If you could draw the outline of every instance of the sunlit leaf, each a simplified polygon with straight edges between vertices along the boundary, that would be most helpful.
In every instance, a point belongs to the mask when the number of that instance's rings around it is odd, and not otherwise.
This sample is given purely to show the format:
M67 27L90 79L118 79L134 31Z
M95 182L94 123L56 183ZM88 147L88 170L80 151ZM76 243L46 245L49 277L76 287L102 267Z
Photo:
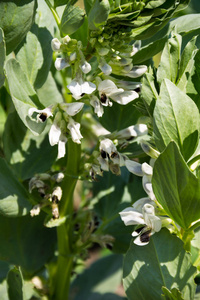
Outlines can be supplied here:
M193 299L195 291L194 276L196 269L191 265L190 258L190 254L185 252L183 248L183 243L176 237L170 234L168 230L163 229L158 233L154 234L150 239L150 243L145 246L138 246L132 242L124 260L123 278L124 286L128 299L141 300L160 300L161 298L163 286L169 289L178 288L181 292L184 299Z

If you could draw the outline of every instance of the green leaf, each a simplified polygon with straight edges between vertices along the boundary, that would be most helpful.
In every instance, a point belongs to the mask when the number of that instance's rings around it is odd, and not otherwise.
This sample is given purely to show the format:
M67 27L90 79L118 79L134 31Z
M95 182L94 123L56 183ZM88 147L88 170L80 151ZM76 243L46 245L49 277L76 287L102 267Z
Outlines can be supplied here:
M158 98L158 94L155 85L155 79L153 74L152 73L154 72L152 72L144 74L142 80L142 84L141 97L150 116L154 115L153 114L154 109L156 101Z
M85 14L84 10L77 6L67 5L63 13L61 21L61 33L64 35L69 34L69 35L77 31L79 27L83 24L84 20Z
M110 10L110 5L108 0L95 0L91 9L90 10L88 17L88 26L90 30L99 30L101 26L103 26L106 22L108 18Z
M33 217L28 216L17 218L9 218L0 216L0 226L5 229L0 231L0 235L1 241L3 241L0 245L0 259L16 265L20 266L27 276L31 276L35 272L42 268L47 261L53 256L56 239L56 233L54 229L48 229L43 226L44 216L41 212L40 215L32 218Z
M94 2L94 0L84 0L84 4L85 10L87 15L89 15L90 10Z
M167 78L168 79L175 83L177 78L178 73L180 56L181 44L182 40L181 36L175 33L174 33L170 39L167 42L163 50L161 57L161 61L157 71L157 80L160 85L161 85L162 81Z
M24 38L27 33L30 29L33 23L35 15L36 9L36 0L26 0L22 1L14 0L10 1L4 0L0 2L0 26L3 30L5 35L6 47L7 55L16 48Z
M9 88L10 94L16 110L19 116L25 125L27 127L36 135L41 133L44 129L46 124L44 123L38 123L31 120L28 116L28 111L31 107L35 107L44 108L41 104L38 99L35 91L29 81L26 75L22 70L19 63L14 59L9 59L6 64L6 72Z
M177 288L173 288L171 291L166 288L167 287L162 287L162 290L164 294L163 296L162 294L163 298L163 299L168 300L185 300L182 297L181 293Z
M99 121L108 131L112 132L118 130L120 130L129 126L136 124L138 119L141 115L131 102L127 105L120 105L114 102L112 108L108 107L105 107L103 116L99 119Z
M172 28L176 28L176 32L182 35L187 35L185 34L193 33L193 35L196 35L200 33L200 14L190 14L188 15L182 16L172 21L171 20L170 26L171 30Z
M15 172L17 177L21 180L29 179L38 173L42 173L48 171L52 165L56 158L57 154L57 146L54 147L50 146L48 136L49 126L47 126L43 133L39 136L33 135L30 130L27 129L22 122L16 112L14 112L9 114L6 122L3 140L4 147L3 147L6 159L12 166L12 168ZM17 134L15 133L17 128Z
M193 39L189 41L184 50L182 54L181 59L179 71L178 79L176 84L179 88L185 92L187 91L187 88L189 80L191 80L191 76L193 81L194 70L195 58L196 52L195 48L196 49L195 43L196 41L196 37L193 37Z
M165 148L172 140L176 142L180 148L180 150L186 160L190 158L194 152L197 146L199 138L199 112L197 107L193 101L183 92L171 82L167 78L162 82L159 98L156 103L154 111L154 128L155 142L157 147L160 152L164 150Z
M16 178L7 164L4 159L0 158L0 180L1 184L0 199L0 214L10 216L21 216L26 214L30 211L31 207L31 205L28 201L29 197L29 195L24 188Z
M5 43L3 30L0 27L0 89L3 85L5 80L5 76L3 68L4 68L5 57L6 55Z
M47 79L41 87L37 89L37 93L40 103L45 107L47 107L53 104L54 103L59 103L63 102L63 98L57 87L54 77L53 77L51 72L49 72Z
M81 300L85 299L89 300L98 299L113 299L111 298L107 298L106 295L108 293L115 292L117 288L120 284L122 273L122 255L112 254L100 259L96 262L90 266L90 268L86 270L73 281L71 288L71 292L74 296L73 300ZM103 298L99 297L102 292L105 293ZM120 300L120 298L116 298L116 300Z
M194 174L190 171L181 154L177 146L174 142L171 142L163 153L161 153L155 163L154 168L152 183L154 192L157 200L162 206L168 215L178 224L184 229L188 229L192 223L200 218L200 180L196 178Z
M158 233L154 234L150 239L150 243L144 247L136 245L132 242L124 260L123 280L124 286L128 299L141 300L160 300L163 286L169 289L178 288L181 292L185 300L186 299L193 299L195 291L194 276L197 270L191 265L190 258L190 254L185 252L183 248L183 242L176 237L170 234L168 230L163 229Z
M21 271L19 267L15 267L9 271L7 277L8 295L10 300L25 300L25 299L23 295L23 279Z
M28 32L25 43L24 44L18 52L16 57L19 62L22 69L27 76L28 80L33 86L36 79L38 71L41 67L43 62L42 49L40 43L37 38L37 37L34 33L30 32Z
M194 59L195 65L195 72L193 78L192 77L194 85L196 90L197 90L198 94L200 94L199 79L200 81L200 50L198 50L196 54Z

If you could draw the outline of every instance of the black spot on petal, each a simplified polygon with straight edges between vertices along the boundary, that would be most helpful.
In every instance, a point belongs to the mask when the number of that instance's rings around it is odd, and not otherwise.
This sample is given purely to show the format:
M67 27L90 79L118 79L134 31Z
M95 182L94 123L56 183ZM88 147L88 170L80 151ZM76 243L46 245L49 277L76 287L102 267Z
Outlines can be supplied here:
M145 243L149 242L151 233L151 230L149 230L141 234L140 239L142 243Z
M47 118L47 115L45 113L41 113L39 116L39 119L43 122L45 122Z

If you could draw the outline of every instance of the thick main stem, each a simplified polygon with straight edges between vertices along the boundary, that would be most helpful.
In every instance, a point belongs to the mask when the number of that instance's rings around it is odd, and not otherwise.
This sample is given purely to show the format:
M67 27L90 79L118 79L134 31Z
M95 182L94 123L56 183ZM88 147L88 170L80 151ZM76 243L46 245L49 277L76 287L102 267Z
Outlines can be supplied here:
M57 227L58 249L58 255L57 268L56 273L54 277L54 282L52 299L61 300L68 299L70 284L70 279L73 266L73 262L74 256L71 237L72 230L71 225L70 219L73 213L73 195L77 180L75 177L78 177L79 164L80 162L81 148L79 144L76 144L71 140L68 141L67 164L66 173L71 175L74 177L65 176L62 186L63 192L63 196L59 207L60 213L60 218L65 217L67 218L65 223Z

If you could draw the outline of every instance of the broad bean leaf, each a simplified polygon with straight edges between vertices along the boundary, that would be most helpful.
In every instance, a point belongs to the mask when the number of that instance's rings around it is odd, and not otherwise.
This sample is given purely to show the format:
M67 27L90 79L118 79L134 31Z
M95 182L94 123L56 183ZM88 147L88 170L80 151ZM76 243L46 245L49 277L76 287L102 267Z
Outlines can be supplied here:
M175 83L178 75L179 64L180 56L181 45L182 39L180 35L174 33L170 39L166 43L161 56L161 61L157 71L157 80L160 85L161 85L162 81L167 78L168 79L174 83Z
M63 98L57 87L54 77L53 77L51 72L49 72L48 76L45 82L41 87L37 89L37 94L40 102L46 107L56 103L60 103L63 102Z
M196 52L195 48L196 50L195 42L196 44L196 37L193 37L187 44L181 56L180 66L179 70L178 79L176 84L179 88L185 92L187 91L187 87L189 79L193 76L194 70L195 58Z
M194 59L195 65L195 71L193 75L193 81L196 91L197 89L198 94L200 94L199 79L200 81L200 64L199 66L200 62L200 50L198 50L196 54Z
M143 247L137 245L132 242L124 260L123 275L123 280L124 286L128 299L141 300L158 300L162 299L162 287L165 287L170 290L171 289L176 288L180 290L184 299L193 299L195 291L194 276L196 272L196 268L191 265L190 258L190 254L185 252L183 248L183 242L175 236L171 235L167 229L163 229L158 233L154 234L151 238L149 244Z
M84 10L77 6L67 5L63 13L61 21L61 33L64 35L69 34L69 35L77 31L79 27L83 24L84 20L85 14Z
M183 156L187 160L191 157L195 150L197 146L199 137L199 112L197 107L190 97L189 97L171 82L167 78L162 82L159 98L156 103L154 111L154 128L155 142L157 147L159 151L163 151L168 144L169 144L171 140L175 141L178 145Z
M40 215L32 218L33 217L28 216L17 218L9 218L0 216L0 224L5 230L1 230L0 237L4 242L0 244L0 259L16 265L21 266L22 270L29 276L43 267L46 262L53 256L56 239L56 233L54 229L48 229L43 226L44 216L41 212Z
M41 110L43 107L39 101L35 91L29 81L26 75L22 70L19 63L15 59L11 59L7 61L5 69L6 69L6 73L8 82L9 89L11 97L17 112L19 116L25 125L27 127L36 135L41 133L44 129L46 124L44 123L38 123L29 119L28 112L31 107L36 107L38 106Z
M110 10L110 5L108 0L95 0L90 10L88 17L88 26L90 30L98 30L104 25L108 18Z
M38 71L41 67L43 62L42 49L37 37L34 33L30 32L28 32L26 36L26 40L24 44L20 49L16 57L19 62L22 69L27 76L28 79L32 86L34 83L36 79Z
M50 146L47 132L49 131L48 125L40 136L35 136L31 131L26 128L15 111L9 114L6 122L4 134L3 139L4 151L6 160L12 165L12 168L15 172L17 177L21 180L28 179L32 177L37 173L42 173L48 171L55 160L57 155L57 146L54 147ZM17 129L17 135L16 132L16 127Z
M68 0L54 0L54 6L56 7L60 6L65 5L70 1ZM76 2L76 1L75 0L75 2Z
M165 287L163 287L162 290L164 294L163 296L162 294L163 299L166 300L184 300L184 299L181 294L181 293L177 288L173 288L171 291L169 290Z
M3 69L5 60L6 52L5 46L4 35L3 31L0 27L0 89L3 85L5 80L5 76L4 71Z
M34 0L26 0L22 2L17 0L8 1L4 0L0 2L0 27L4 30L6 45L6 50L8 55L12 51L18 46L32 26L34 19L36 10L36 6L37 2Z
M113 132L113 131L120 130L132 125L136 124L139 117L140 117L141 113L136 109L132 103L130 103L127 105L120 105L114 102L112 108L108 107L105 107L103 116L99 119L99 121L108 131Z
M188 229L192 223L200 218L200 180L190 171L179 150L177 146L173 141L167 147L164 152L160 154L160 155L156 161L154 167L153 180L152 178L153 189L157 200L162 206L168 215L178 224L183 228Z
M84 7L87 15L89 15L90 10L93 4L94 0L84 0Z
M14 217L15 216L21 216L26 214L30 211L31 207L31 205L29 201L29 195L23 186L16 178L4 159L0 158L0 180L1 184L0 199L0 214L3 215Z
M8 293L9 299L16 300L25 300L24 296L23 295L23 279L21 271L19 267L14 267L8 272L7 279Z
M158 94L155 85L155 78L153 74L150 69L150 72L145 74L142 79L142 86L141 97L150 116L154 115L153 114L154 109L156 101L158 98Z
M77 300L88 299L88 300L107 299L119 300L122 298L110 298L105 295L115 292L121 281L122 271L122 255L113 254L107 256L100 259L96 262L91 265L89 269L85 270L80 276L75 279L71 286L71 292L74 296L73 300ZM102 294L102 290L105 293L103 298L100 297L99 293Z
M183 36L191 34L196 35L200 34L200 17L199 19L200 14L191 14L177 18L173 20L169 23L161 30L153 36L150 38L145 39L147 40L142 41L142 46L140 50L134 56L134 62L141 63L151 58L158 53L164 48L166 42L167 42L169 35L174 28L176 28L176 33L177 33Z

